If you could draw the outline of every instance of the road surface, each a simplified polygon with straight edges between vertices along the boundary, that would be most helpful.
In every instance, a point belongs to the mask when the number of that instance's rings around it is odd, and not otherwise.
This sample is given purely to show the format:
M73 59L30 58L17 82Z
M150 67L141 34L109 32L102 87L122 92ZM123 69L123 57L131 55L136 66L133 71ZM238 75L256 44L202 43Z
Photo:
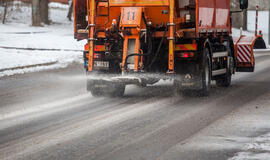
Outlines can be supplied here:
M85 91L85 79L84 72L80 65L73 65L65 69L0 78L0 159L40 160L73 160L77 159L88 160L182 160L191 160L195 159L206 160L232 159L244 150L245 145L251 143L254 138L270 132L269 114L270 110L270 52L258 54L256 58L256 73L241 73L234 76L231 87L222 89L212 85L210 97L186 97L174 95L171 82L161 82L157 85L142 88L134 86L128 87L124 98L95 98ZM264 159L270 151L264 150L259 152L263 154Z

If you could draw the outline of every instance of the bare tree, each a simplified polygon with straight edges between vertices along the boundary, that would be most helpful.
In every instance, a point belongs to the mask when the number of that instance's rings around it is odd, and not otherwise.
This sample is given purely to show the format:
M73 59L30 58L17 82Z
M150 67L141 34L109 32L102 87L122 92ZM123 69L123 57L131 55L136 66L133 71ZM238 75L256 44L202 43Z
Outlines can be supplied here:
M7 12L8 6L8 0L4 0L0 2L3 3L4 7L4 11L2 21L3 24L5 24Z
M49 0L32 0L32 25L35 26L41 26L41 23L48 24L50 24L49 17L49 8L48 6Z
M49 0L40 0L40 12L41 22L42 22L46 24L50 24L49 17L49 8L48 6Z
M32 25L35 26L41 26L41 22L40 9L40 0L32 0Z
M247 18L248 20L247 15L247 9L246 9L244 10L243 11L243 30L246 31L247 31L248 28L246 27L248 26L247 23Z
M239 28L243 26L243 13L239 12L241 13L232 13L232 26L238 28ZM239 5L239 0L231 0L231 11L239 11L240 9L240 5L239 7L240 3Z
M67 17L70 21L72 20L73 6L73 1L70 2L69 11Z

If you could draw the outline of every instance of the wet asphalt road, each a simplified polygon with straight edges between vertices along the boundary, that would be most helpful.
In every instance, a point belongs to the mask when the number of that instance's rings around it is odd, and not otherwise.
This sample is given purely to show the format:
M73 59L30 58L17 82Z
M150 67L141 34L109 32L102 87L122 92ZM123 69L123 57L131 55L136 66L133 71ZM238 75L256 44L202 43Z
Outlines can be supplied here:
M201 159L205 160L218 159L227 159L231 157L238 151L241 144L236 143L235 147L229 147L228 141L217 141L210 137L228 137L234 135L249 137L264 131L270 131L265 125L258 127L255 121L252 121L253 126L247 124L239 125L242 116L255 112L253 105L264 106L258 117L263 120L270 112L270 106L267 101L270 97L270 54L264 53L256 57L257 68L255 73L242 73L234 76L232 86L228 88L219 88L212 85L210 97L185 97L174 94L171 82L162 82L156 85L143 88L129 85L124 98L95 98L85 91L85 77L84 72L80 65L73 65L65 69L13 76L0 79L0 159L20 159L24 160L35 159L50 160L54 159L67 160L81 159L90 160L145 160L168 159ZM220 147L213 147L213 143L219 143ZM251 107L248 113L246 108Z

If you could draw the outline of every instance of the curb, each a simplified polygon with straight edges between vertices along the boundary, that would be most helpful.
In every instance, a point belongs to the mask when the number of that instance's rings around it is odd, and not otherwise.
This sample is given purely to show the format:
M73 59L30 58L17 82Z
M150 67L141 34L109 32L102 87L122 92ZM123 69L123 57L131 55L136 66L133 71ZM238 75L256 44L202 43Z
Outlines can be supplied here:
M53 61L55 62L51 62L45 63L37 64L25 66L21 66L17 67L9 68L0 69L0 72L3 72L9 70L15 70L29 68L43 66L47 66L56 64L58 61Z
M0 48L4 49L8 49L21 50L27 50L36 51L34 50L39 51L68 51L79 52L83 52L83 50L69 49L53 49L39 48L27 48L13 47L0 46Z
M254 54L269 54L270 56L270 49L254 49Z

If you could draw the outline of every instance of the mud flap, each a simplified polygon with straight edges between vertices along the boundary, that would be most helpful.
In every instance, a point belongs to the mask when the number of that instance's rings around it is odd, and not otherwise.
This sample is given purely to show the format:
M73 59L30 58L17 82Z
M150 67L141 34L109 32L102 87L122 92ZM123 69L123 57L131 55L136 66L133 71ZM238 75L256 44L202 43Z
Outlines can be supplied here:
M239 37L233 37L234 45L234 54L236 58L236 71L239 72L254 72L255 68L255 61L254 52L254 48L264 48L265 46L264 39L263 41L262 36L251 37L245 36L241 36Z

